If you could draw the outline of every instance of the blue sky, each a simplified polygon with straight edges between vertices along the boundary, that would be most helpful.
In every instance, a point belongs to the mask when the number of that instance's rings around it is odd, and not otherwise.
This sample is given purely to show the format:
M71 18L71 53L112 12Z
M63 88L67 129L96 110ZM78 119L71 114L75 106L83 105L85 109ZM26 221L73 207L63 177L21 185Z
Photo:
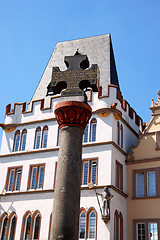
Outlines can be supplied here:
M0 0L0 97L0 122L4 122L4 118L5 108L7 104L11 103L13 107L14 102L29 102L41 77L56 43L62 41L110 33L111 34L120 86L123 96L144 120L145 122L149 121L151 114L149 109L152 97L157 101L157 93L160 88L159 82L160 56L160 0L136 0L132 1L128 0L101 0L97 1L93 0L83 0L79 1L73 0L63 0L59 1L53 0L26 0L10 0L4 1ZM0 139L2 134L2 130L0 130Z

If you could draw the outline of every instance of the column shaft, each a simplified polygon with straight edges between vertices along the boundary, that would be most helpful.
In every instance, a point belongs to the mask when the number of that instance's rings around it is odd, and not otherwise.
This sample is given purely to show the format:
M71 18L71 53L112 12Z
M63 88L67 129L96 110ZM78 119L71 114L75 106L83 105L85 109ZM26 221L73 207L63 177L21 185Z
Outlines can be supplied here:
M54 197L53 213L52 217L51 236L51 240L78 240L79 236L79 223L80 201L80 197L81 175L81 169L82 147L82 143L83 129L75 126L65 126L60 129L60 144L57 169L55 190Z

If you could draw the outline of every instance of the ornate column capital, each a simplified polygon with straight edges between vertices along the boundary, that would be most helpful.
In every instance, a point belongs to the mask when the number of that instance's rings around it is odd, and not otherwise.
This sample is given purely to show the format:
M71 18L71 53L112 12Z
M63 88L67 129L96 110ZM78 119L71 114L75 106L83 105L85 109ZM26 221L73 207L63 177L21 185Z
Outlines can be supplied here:
M75 126L80 128L85 129L86 125L87 125L92 114L92 109L87 103L75 101L64 101L66 102L61 102L56 104L55 109L55 115L60 128L60 129L65 126Z

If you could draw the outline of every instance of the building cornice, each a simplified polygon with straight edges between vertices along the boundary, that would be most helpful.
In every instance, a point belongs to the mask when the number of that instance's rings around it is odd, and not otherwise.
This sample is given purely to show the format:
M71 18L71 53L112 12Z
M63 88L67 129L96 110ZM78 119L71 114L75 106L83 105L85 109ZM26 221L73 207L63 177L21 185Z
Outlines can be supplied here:
M126 161L126 165L139 164L143 163L147 163L151 162L160 161L160 157L156 157L158 158L153 158L139 159L131 161Z
M8 196L18 195L29 194L45 193L55 192L54 191L54 189L43 189L39 190L35 190L21 191L7 192L4 194L0 194L1 197ZM126 198L129 196L122 191L117 188L113 185L99 185L101 186L97 185L99 186L94 186L93 190L94 189L104 189L102 188L107 187L112 189L121 195ZM83 187L81 187L81 190L92 190L87 186Z
M42 149L38 149L37 151L37 149L30 151L14 152L7 154L0 155L0 158L15 156L21 155L32 154L46 152L53 151L57 151L59 150L59 146L58 146L54 148ZM82 148L83 147L84 148L86 147L90 147L102 145L107 145L111 144L119 150L123 155L127 156L127 153L122 149L113 141L109 141L107 142L98 142L83 144Z

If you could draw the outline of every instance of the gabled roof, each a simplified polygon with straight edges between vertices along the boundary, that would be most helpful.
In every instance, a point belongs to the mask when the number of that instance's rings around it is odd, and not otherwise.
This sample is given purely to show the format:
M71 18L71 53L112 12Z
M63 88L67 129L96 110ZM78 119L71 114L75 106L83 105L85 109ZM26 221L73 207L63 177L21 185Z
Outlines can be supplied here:
M89 68L93 64L98 64L100 72L100 86L102 86L102 95L106 95L107 91L107 85L110 84L116 85L119 89L119 84L117 74L113 51L110 33L105 35L101 35L99 36L80 39L69 41L61 42L57 43L55 48L48 63L46 68L34 94L31 101L33 100L40 99L45 97L47 92L47 87L51 80L52 71L52 67L58 66L62 72L66 70L66 66L64 62L64 56L71 56L75 54L78 48L79 53L83 54L88 56L89 62Z

